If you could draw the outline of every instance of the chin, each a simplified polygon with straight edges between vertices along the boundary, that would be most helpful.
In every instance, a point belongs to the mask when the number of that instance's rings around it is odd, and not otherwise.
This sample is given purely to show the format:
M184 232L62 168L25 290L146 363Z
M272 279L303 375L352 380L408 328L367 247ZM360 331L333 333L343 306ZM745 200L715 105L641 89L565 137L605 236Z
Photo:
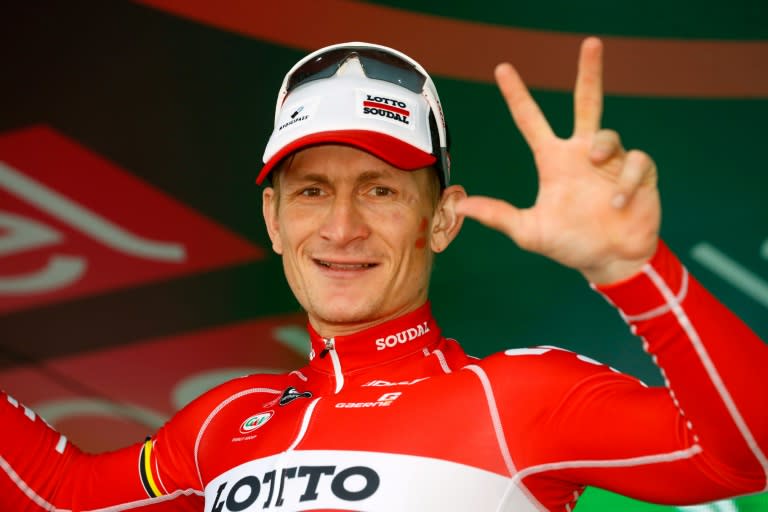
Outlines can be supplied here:
M374 313L360 309L341 309L339 310L335 309L327 309L324 311L319 311L317 315L322 318L327 322L336 324L355 323L366 322L374 319Z
M369 305L359 300L326 300L321 303L322 307L312 308L314 315L324 320L325 322L337 324L344 323L353 323L366 322L374 319L380 309Z

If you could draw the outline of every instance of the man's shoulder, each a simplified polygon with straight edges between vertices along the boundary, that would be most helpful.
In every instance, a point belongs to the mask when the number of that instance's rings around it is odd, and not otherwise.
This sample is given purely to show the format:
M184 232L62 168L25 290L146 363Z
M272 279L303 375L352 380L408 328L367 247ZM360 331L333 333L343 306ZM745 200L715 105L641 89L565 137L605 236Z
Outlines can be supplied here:
M200 433L214 416L230 404L237 403L238 399L250 395L261 394L264 398L260 403L277 400L294 377L289 374L273 374L258 373L236 377L221 382L220 378L224 375L208 375L208 390L201 393L180 409L162 428L158 433L158 437L163 439L165 443L171 442L189 447L194 446Z
M555 364L571 364L574 360L596 364L601 364L594 360L565 348L551 345L539 345L527 347L514 347L491 354L479 360L483 363L521 365L542 364L548 365Z
M499 379L510 381L517 381L527 385L550 384L556 381L562 382L580 380L595 374L605 372L616 372L616 370L589 357L560 347L545 345L521 348L512 348L495 353L477 361L477 365L481 367L492 380Z
M288 373L253 373L235 377L214 385L191 402L188 406L209 410L245 394L258 393L268 395L280 395L295 379Z
M513 348L493 354L474 363L480 369L475 372L484 374L487 386L486 392L491 392L498 404L516 404L512 409L506 406L502 409L508 413L522 414L524 410L526 417L534 419L540 414L550 410L577 390L593 389L595 385L619 384L633 378L621 373L610 367L584 355L554 346L537 346L524 348Z

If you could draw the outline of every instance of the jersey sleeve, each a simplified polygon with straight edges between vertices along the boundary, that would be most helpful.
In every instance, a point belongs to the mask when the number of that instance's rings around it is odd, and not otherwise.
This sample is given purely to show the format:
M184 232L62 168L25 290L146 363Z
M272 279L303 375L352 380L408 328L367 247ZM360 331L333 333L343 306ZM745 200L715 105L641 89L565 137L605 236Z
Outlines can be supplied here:
M98 454L88 454L81 451L30 409L3 392L0 396L0 509L19 511L55 510L60 511L133 510L170 511L201 510L203 502L203 489L196 469L195 442L200 425L208 413L211 401L217 399L212 392L199 398L179 412L154 435L146 440L116 451Z
M588 484L646 501L674 504L687 504L767 490L768 463L765 454L768 443L768 415L765 411L768 394L768 381L763 374L768 366L768 348L755 334L697 282L663 243L639 275L621 283L596 288L617 308L659 368L666 384L662 387L648 387L637 379L570 352L547 347L507 351L506 359L516 359L520 364L505 364L515 375L505 381L496 377L500 394L524 385L527 393L514 398L516 406L503 414L505 433L516 457L518 476L524 483L541 488L561 489L551 482L566 482L571 490Z
M636 278L612 286L596 287L619 311L633 333L642 339L644 348L658 366L665 381L665 390L676 416L666 421L674 422L680 449L688 451L678 453L681 461L691 460L686 466L696 479L705 478L708 488L732 495L766 490L768 486L768 416L765 409L768 392L768 379L763 375L768 364L768 346L739 319L716 299L690 274L665 244L660 243L657 253ZM639 405L653 418L653 407L661 399Z

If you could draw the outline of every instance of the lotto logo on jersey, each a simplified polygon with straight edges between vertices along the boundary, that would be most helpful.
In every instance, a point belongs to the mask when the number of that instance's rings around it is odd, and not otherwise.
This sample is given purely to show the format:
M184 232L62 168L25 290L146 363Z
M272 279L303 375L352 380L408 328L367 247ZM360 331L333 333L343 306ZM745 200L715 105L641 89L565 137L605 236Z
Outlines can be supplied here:
M245 420L242 424L240 428L240 433L247 434L259 428L268 422L274 414L274 412L270 410L250 417Z
M513 510L517 512L535 512L539 509L531 504L530 498L515 485L510 485L510 476L439 458L372 451L323 450L297 449L246 462L224 471L205 484L205 512L242 512L318 510L390 511L407 512L473 510ZM458 483L446 487L446 482Z
M282 468L279 472L276 468L263 474L251 473L242 474L238 471L230 472L232 478L225 478L219 483L209 512L232 512L250 510L270 510L277 509L294 510L298 503L312 510L318 501L338 500L345 503L356 502L367 499L374 495L380 486L380 477L374 469L366 466L339 467L335 465L301 465Z
M0 135L0 309L0 313L140 284L261 258L263 251L98 155L47 127L41 126Z

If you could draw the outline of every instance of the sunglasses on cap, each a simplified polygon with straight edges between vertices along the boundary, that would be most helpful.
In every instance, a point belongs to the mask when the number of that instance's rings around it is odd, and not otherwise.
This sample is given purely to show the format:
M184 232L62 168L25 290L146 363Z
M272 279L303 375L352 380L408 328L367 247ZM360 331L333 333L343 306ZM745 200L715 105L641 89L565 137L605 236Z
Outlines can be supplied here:
M413 65L389 53L376 49L350 46L324 52L312 58L292 72L286 85L286 92L289 93L300 85L319 79L331 78L347 60L356 56L366 76L372 79L382 80L402 87L415 93L421 93L427 77L416 69Z
M385 46L359 42L332 45L313 52L297 63L286 75L277 98L275 116L276 120L287 95L300 86L316 80L333 77L345 62L351 58L356 58L367 78L384 81L404 88L420 95L425 99L429 107L429 123L433 149L432 152L437 158L438 173L443 187L448 185L450 173L448 151L449 141L442 109L436 89L430 77L424 68L405 54Z

